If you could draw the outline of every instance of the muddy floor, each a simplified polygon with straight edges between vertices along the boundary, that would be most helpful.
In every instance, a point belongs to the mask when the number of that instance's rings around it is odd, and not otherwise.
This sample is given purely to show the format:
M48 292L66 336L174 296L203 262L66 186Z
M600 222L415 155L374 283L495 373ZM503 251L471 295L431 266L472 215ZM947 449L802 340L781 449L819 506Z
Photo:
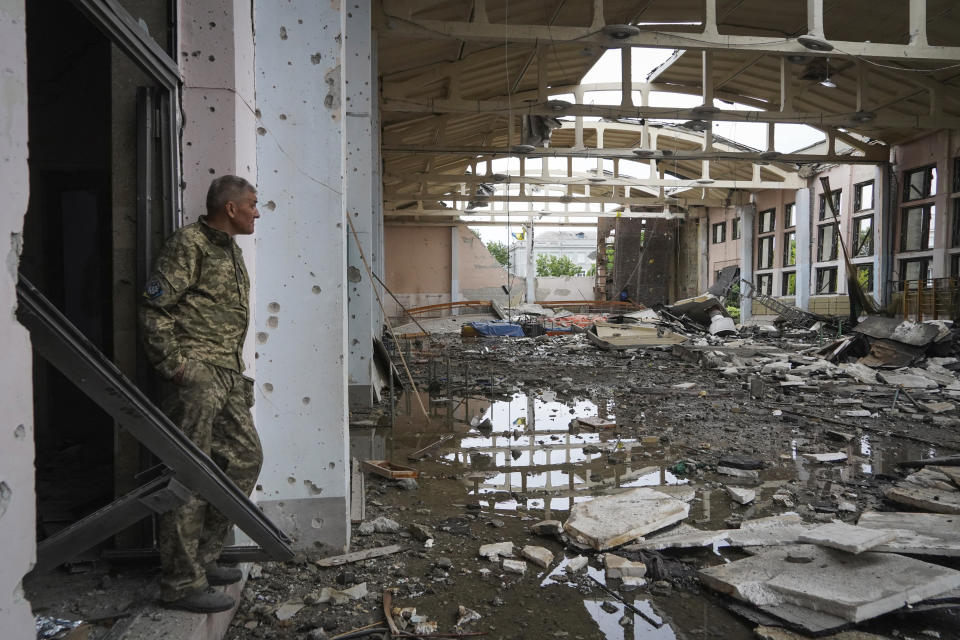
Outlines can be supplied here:
M724 377L719 370L661 348L618 353L598 351L581 338L463 340L450 337L410 346L408 355L420 392L399 394L395 411L352 416L351 453L359 459L385 459L417 469L417 481L391 480L367 472L364 524L354 522L351 551L401 544L398 553L332 568L320 568L313 557L255 566L227 639L386 636L382 594L390 589L393 607L406 608L411 627L418 620L436 623L436 634L483 634L490 638L652 639L753 637L755 624L734 615L722 598L698 585L696 569L742 557L743 551L728 549L665 552L657 557L621 554L648 562L647 585L628 592L616 580L606 581L600 560L594 553L585 572L565 572L566 559L579 554L556 538L532 534L530 526L543 520L565 520L573 504L627 487L681 485L695 491L686 522L705 529L735 527L740 520L797 511L807 522L854 521L863 510L895 510L881 497L884 489L904 475L895 465L902 460L953 454L960 445L960 429L954 412L931 417L884 385L863 385L850 378L815 377L785 385L770 377ZM890 614L856 627L889 638L960 638L960 621L955 608L931 612ZM477 556L480 545L505 541L548 548L555 558L546 570L529 563L521 576ZM734 478L716 473L721 457L760 460L759 479ZM746 507L730 501L724 485L757 489L757 500ZM841 464L810 464L802 453L845 452L848 458ZM763 345L793 351L810 345L769 338ZM407 456L439 441L420 461Z

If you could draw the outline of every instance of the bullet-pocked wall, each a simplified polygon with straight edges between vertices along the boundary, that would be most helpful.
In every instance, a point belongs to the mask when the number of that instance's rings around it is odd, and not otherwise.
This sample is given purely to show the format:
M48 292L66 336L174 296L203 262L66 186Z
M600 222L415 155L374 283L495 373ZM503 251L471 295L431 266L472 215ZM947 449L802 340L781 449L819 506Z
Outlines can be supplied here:
M22 233L29 192L27 140L27 85L25 13L23 0L9 0L0 7L0 57L5 63L0 78L0 186L5 196L5 205L0 211L3 269L0 275L0 333L4 338L3 366L0 370L0 404L5 412L0 437L0 538L4 545L4 558L0 565L0 624L4 637L26 638L35 636L33 617L21 585L22 577L32 566L35 556L35 520L34 450L31 377L23 373L31 371L32 361L28 332L15 320L17 270L22 243Z
M257 234L258 296L256 322L257 391L256 419L264 450L264 463L256 499L267 515L294 538L297 549L345 549L349 541L347 404L346 233L341 187L343 165L341 135L344 115L341 98L341 20L339 4L297 0L278 4L257 0L254 5L257 109L259 113L257 151L261 212Z

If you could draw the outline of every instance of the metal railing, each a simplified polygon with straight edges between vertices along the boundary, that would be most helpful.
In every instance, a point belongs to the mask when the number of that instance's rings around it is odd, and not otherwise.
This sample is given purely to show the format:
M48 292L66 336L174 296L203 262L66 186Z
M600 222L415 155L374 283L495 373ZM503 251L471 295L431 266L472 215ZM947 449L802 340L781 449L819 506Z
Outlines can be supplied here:
M960 277L943 277L912 280L893 281L894 296L900 315L903 319L912 319L918 322L927 319L954 319L960 316Z

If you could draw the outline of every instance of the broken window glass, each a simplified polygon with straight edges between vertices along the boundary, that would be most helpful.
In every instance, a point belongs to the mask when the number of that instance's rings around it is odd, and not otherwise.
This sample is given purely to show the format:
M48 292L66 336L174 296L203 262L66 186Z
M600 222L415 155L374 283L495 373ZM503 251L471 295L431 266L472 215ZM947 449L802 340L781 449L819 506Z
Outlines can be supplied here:
M782 275L782 286L781 295L787 296L790 295L796 295L796 272L784 272Z
M838 233L836 224L829 224L818 226L817 261L831 261L837 259L838 253Z
M904 177L904 193L903 200L906 202L930 197L936 194L936 183L937 173L936 166L929 166L905 172Z
M837 289L837 267L825 267L816 269L816 294L836 293Z
M874 251L873 232L873 216L865 216L854 219L854 238L853 257L867 257L873 255Z
M783 266L791 266L796 264L796 231L792 232L788 232L784 234L784 245Z
M906 208L902 210L900 226L900 251L913 251L929 249L933 246L934 225L933 220L934 208L931 204L926 206Z
M757 268L759 269L772 268L773 264L774 248L774 236L767 236L759 239L758 246L758 253Z

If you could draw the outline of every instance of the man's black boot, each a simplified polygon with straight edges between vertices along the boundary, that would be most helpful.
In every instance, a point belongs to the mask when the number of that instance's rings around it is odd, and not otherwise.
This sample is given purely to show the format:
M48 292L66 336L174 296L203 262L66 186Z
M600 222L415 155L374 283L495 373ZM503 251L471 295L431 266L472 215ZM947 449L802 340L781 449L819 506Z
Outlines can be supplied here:
M164 607L179 609L200 613L216 613L230 610L236 605L236 601L227 594L208 588L207 589L190 591L177 600L163 602Z
M224 567L216 564L212 564L205 569L206 577L209 584L215 586L221 586L233 584L242 580L242 573L240 569L232 567Z

